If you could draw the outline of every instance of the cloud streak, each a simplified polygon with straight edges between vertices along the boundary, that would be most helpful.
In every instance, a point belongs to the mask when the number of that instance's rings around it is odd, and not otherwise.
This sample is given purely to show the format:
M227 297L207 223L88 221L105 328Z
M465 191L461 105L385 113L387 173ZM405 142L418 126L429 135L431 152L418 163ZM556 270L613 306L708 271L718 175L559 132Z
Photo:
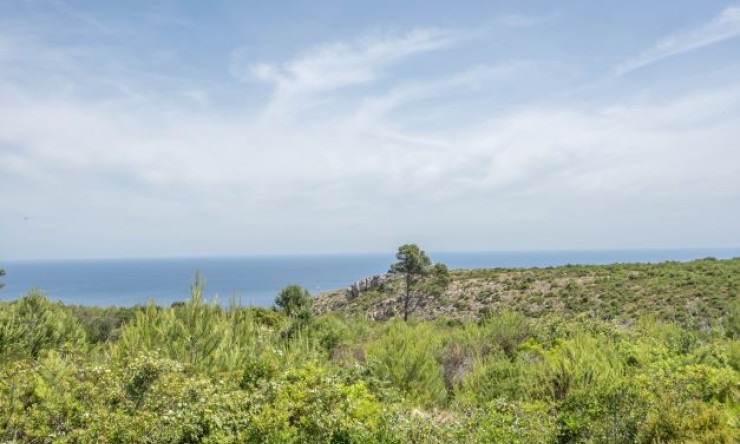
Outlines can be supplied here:
M733 38L740 36L740 6L732 6L723 10L721 14L705 24L691 31L667 37L661 40L653 47L643 52L639 55L618 65L615 70L615 74L619 76L667 58L689 52Z
M305 104L320 95L352 86L366 84L378 79L386 68L395 63L416 54L446 49L472 35L461 31L445 29L428 28L415 30L399 35L365 35L350 43L338 42L324 44L304 53L293 60L280 64L266 62L248 65L245 73L242 48L232 52L232 73L237 77L244 80L250 77L274 85L274 93L267 111L267 115L279 115Z

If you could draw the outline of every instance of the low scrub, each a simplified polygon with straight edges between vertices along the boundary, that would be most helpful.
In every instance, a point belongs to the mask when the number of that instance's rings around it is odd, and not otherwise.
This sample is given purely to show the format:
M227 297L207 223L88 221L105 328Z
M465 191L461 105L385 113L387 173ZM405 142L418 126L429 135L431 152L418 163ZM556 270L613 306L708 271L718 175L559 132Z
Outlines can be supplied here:
M454 319L375 322L339 314L326 315L237 307L223 308L203 301L202 286L196 285L189 301L167 308L154 306L105 312L121 322L109 330L115 334L90 335L79 309L51 302L36 291L13 303L0 304L0 441L20 443L443 443L728 443L738 442L740 405L739 340L723 323L694 327L645 316L628 325L595 317L554 314L528 317L519 311L490 310L477 320Z

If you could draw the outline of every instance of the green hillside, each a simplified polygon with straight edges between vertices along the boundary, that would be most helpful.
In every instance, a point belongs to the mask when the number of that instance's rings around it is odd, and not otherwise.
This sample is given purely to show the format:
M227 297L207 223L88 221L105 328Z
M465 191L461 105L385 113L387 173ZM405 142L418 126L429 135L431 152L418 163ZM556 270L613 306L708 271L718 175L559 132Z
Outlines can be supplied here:
M686 263L670 262L655 264L619 264L603 266L569 266L521 269L487 269L453 270L451 283L445 288L421 285L414 293L412 316L422 319L444 317L458 319L477 319L488 313L506 309L534 318L555 314L568 318L579 316L630 323L643 316L650 316L687 326L705 328L724 320L737 304L740 290L740 257L728 260L703 259ZM381 320L400 316L403 292L403 280L398 276L353 298L344 289L320 295L315 299L318 312L336 311Z

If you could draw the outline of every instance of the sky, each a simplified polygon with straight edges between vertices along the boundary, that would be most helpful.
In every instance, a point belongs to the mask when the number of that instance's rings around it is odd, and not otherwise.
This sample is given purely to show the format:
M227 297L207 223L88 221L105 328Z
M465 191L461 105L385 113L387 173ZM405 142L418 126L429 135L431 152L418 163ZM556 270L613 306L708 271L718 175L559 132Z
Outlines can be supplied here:
M459 251L740 247L740 2L706 0L574 1L313 1L0 0L0 259L226 256L260 254L389 252L410 241L432 251Z

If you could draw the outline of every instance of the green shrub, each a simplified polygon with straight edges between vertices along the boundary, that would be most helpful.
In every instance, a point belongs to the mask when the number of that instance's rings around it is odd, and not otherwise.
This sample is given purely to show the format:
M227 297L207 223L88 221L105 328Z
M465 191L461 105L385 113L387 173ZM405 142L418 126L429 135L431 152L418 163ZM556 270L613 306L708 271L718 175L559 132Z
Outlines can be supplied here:
M368 365L379 379L386 381L403 393L412 401L425 405L433 405L442 403L445 399L446 395L442 370L436 358L441 348L439 339L430 324L410 325L399 322L392 322L384 330L378 341L368 347L367 354Z
M547 404L538 402L532 403L514 403L498 400L487 405L485 410L479 414L474 428L471 433L474 438L474 442L495 444L499 443L522 444L553 442L556 434L556 425L549 412L550 408Z
M695 443L718 444L733 444L737 442L738 425L736 417L734 419L718 405L704 403L700 401L683 399L670 392L659 394L651 406L647 416L639 431L638 442L647 444L658 443L674 443L691 444Z
M136 312L144 309L144 307L138 306L130 308L107 307L67 306L67 310L76 317L80 325L85 331L87 339L90 344L100 344L117 339L120 328L127 322L134 318Z
M287 316L292 317L297 316L302 313L310 312L312 303L311 295L308 291L298 285L292 284L282 289L275 299L276 306L283 310Z
M485 347L484 354L489 350L494 350L498 349L502 350L509 359L515 359L518 346L527 339L531 335L531 331L529 323L522 315L506 311L491 313L479 321L481 328Z
M24 297L12 303L0 306L0 360L31 358L35 359L45 350L56 350L69 352L73 350L85 350L85 334L75 317L71 315L61 304L52 303L37 291L33 291Z
M479 407L498 399L511 401L521 399L526 392L525 381L522 381L522 369L526 364L513 362L504 355L497 355L478 359L473 365L470 371L464 378L460 387L456 392L455 397L457 404L467 407Z

